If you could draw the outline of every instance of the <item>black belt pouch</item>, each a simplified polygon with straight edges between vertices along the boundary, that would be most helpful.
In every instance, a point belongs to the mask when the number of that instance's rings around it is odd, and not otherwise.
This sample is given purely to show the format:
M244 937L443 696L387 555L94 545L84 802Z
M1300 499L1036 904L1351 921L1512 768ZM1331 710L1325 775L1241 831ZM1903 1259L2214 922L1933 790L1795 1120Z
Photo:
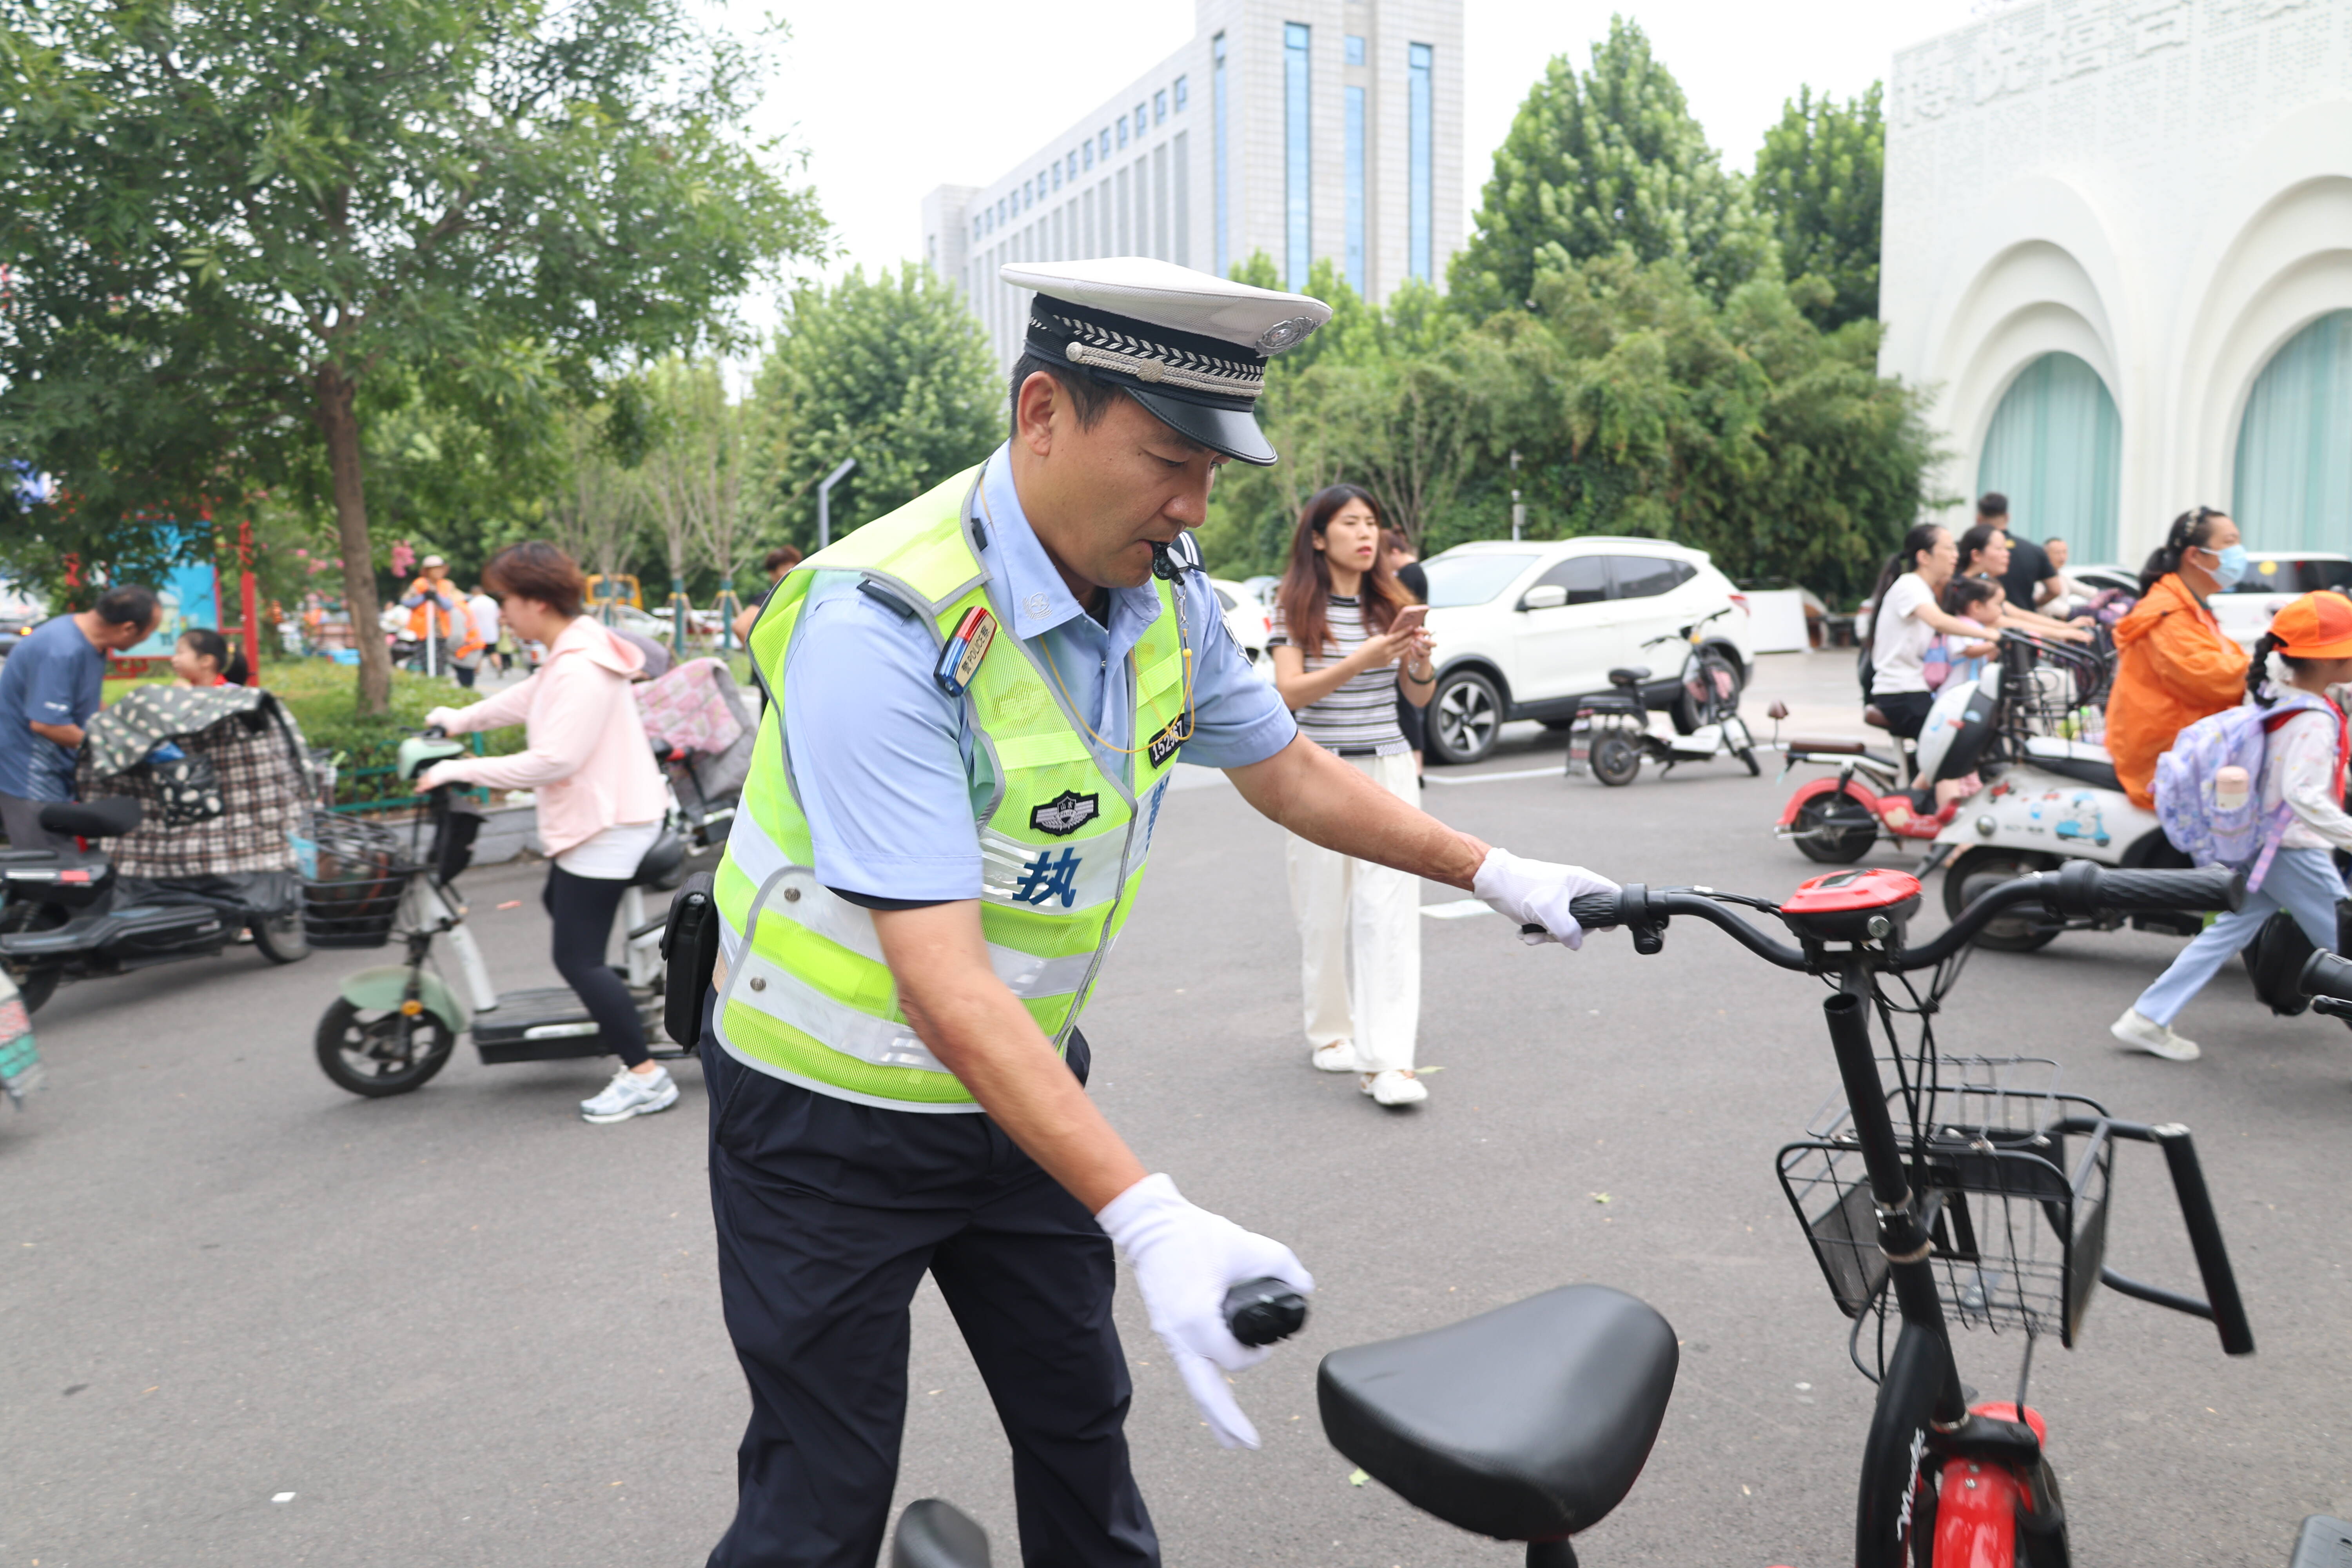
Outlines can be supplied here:
M661 944L666 966L664 1027L673 1041L692 1050L698 1043L703 997L710 986L720 948L720 918L713 899L714 878L708 872L691 875L674 897Z

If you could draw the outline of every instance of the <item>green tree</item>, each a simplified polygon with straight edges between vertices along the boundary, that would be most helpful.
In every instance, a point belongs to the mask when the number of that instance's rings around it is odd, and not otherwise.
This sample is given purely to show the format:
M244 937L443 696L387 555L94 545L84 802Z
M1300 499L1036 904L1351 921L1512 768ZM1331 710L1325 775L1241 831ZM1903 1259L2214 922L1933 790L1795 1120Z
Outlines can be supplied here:
M1809 300L1805 313L1824 329L1877 317L1883 198L1885 139L1881 84L1874 83L1863 96L1839 103L1826 95L1815 99L1808 87L1786 104L1780 122L1768 130L1757 158L1753 186L1756 204L1773 224L1786 272Z
M108 0L0 0L0 262L10 277L10 309L0 314L0 453L63 477L69 505L37 509L27 536L123 562L161 548L148 520L236 506L322 455L352 616L371 625L377 601L363 471L362 385L398 369L443 399L513 385L545 366L583 395L600 366L632 353L707 340L728 324L722 305L776 258L816 252L824 231L812 195L786 186L740 135L756 78L750 57L700 31L684 0L226 0L197 6ZM376 638L361 638L360 710L383 710L390 665Z
M958 471L980 462L1003 439L1008 422L1008 395L979 324L957 289L926 267L905 262L895 278L885 272L869 279L859 267L832 287L810 286L793 292L788 318L756 378L755 491L750 505L768 536L810 548L816 542L816 485L845 458L858 465L830 494L835 535L887 512Z
M1702 287L1719 298L1751 275L1773 269L1770 229L1754 208L1741 176L1723 170L1672 75L1653 58L1646 36L1637 25L1619 16L1593 52L1591 70L1579 75L1566 55L1554 58L1523 104L1497 153L1468 245L1451 262L1448 285L1455 306L1478 318L1530 300L1538 271L1621 251L1641 261L1678 260Z
M673 359L652 367L645 380L655 414L639 477L652 521L664 544L675 613L683 617L688 569L698 560L711 566L725 583L739 566L744 527L748 447L744 437L746 409L727 398L721 367L717 362Z

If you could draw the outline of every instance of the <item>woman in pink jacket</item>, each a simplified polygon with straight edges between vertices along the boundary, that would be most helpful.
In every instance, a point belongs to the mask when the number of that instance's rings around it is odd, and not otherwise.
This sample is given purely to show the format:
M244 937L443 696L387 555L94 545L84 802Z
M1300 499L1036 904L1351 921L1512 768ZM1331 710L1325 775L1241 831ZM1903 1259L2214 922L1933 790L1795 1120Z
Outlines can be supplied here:
M470 708L434 710L427 721L454 734L525 723L529 746L520 754L443 761L422 775L425 788L449 783L536 791L539 836L551 863L541 900L552 921L553 962L625 1064L604 1090L581 1106L584 1120L601 1125L665 1110L678 1100L678 1089L662 1066L651 1060L637 1007L605 956L624 889L660 832L667 801L629 685L644 661L641 653L580 612L586 582L575 562L553 544L534 541L508 547L490 559L481 576L518 638L540 642L548 651L539 669L526 679Z

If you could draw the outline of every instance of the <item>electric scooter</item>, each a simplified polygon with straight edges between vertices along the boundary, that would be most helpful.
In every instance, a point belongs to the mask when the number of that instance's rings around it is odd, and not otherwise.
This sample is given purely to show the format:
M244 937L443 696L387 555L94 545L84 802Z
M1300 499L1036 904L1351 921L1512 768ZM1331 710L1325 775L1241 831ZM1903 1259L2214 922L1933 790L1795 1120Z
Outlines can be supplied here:
M1677 631L1649 639L1643 647L1680 640L1690 647L1682 673L1679 710L1690 731L1662 737L1652 731L1641 689L1651 674L1647 667L1614 668L1607 673L1613 691L1582 698L1571 723L1564 772L1570 778L1589 773L1609 786L1623 786L1636 780L1643 758L1661 764L1661 776L1679 762L1702 761L1727 753L1738 757L1752 777L1761 773L1752 737L1737 711L1740 679L1731 661L1700 635L1706 625L1731 612L1728 605Z
M614 1053L575 994L564 985L499 993L465 919L467 910L455 883L467 866L481 817L455 805L452 786L427 791L427 807L405 846L393 829L338 817L316 829L314 876L304 882L304 915L312 947L376 947L396 939L406 950L403 962L364 969L347 977L317 1028L315 1049L321 1068L340 1088L367 1098L389 1097L419 1089L446 1065L459 1037L469 1033L483 1065L599 1057ZM643 889L672 883L683 868L688 841L667 826L629 882L620 907L625 957L621 968L652 1042L665 1041L663 938L668 911L648 916ZM396 755L397 777L412 780L435 763L464 753L464 747L434 730L402 742ZM455 960L458 984L452 986L428 966L436 939L443 941ZM671 1061L694 1055L694 1045L655 1045L654 1058Z
M216 956L247 931L257 952L273 964L296 963L310 952L290 875L283 871L165 879L120 877L108 854L92 842L131 833L143 822L142 803L130 796L104 796L86 802L52 804L42 808L40 823L45 831L76 840L72 849L0 849L0 955L28 1014L38 1012L62 980L112 976L178 960Z

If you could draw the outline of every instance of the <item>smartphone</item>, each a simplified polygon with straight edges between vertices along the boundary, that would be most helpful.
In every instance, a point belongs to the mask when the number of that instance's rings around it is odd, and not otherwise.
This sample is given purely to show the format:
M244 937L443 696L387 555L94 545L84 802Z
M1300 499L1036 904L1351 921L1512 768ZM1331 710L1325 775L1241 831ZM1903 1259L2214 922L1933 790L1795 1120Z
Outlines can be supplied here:
M1419 631L1422 627L1427 613L1427 606L1421 605L1412 605L1404 607L1398 613L1390 628L1391 635Z

